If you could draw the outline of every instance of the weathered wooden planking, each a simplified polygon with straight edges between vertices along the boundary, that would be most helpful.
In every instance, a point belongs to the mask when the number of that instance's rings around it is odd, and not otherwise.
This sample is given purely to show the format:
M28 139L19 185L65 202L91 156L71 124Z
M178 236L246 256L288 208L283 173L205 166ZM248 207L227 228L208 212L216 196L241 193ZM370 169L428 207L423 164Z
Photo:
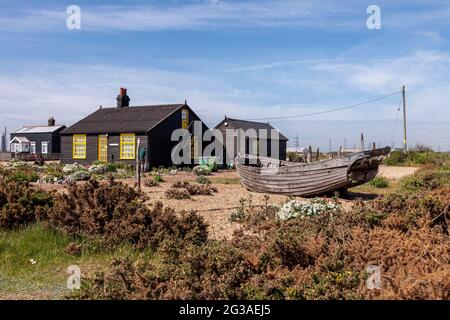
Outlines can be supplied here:
M241 179L242 184L248 189L256 192L303 196L307 196L319 194L358 185L369 181L375 177L378 171L378 165L381 160L381 156L387 154L390 150L388 147L382 149L366 150L349 155L327 160L314 162L305 164L301 163L293 163L267 158L251 156L247 155L236 159L236 166ZM254 164L245 165L246 161Z

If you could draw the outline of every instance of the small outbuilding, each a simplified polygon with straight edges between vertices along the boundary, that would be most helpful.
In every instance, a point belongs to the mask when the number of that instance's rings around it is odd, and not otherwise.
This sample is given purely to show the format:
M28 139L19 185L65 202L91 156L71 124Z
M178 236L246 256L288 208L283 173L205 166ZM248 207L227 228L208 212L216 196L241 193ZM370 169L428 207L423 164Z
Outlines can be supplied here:
M226 159L227 163L233 162L238 153L238 136L236 133L239 129L245 132L254 132L255 136L245 136L245 154L254 154L261 155L262 146L266 145L267 147L265 156L271 157L280 160L286 160L286 151L288 138L281 133L266 121L266 123L229 118L225 116L225 117L215 128L221 131L223 136L224 159ZM234 139L233 150L226 150L227 142L230 139ZM272 149L272 142L277 143L279 147L278 156ZM272 130L275 131L276 141L272 141L273 139L271 135ZM263 136L260 134L265 131L268 135ZM233 129L234 133L230 131L227 132L227 129ZM244 151L244 147L240 150Z
M25 155L41 155L45 158L56 157L54 156L60 153L60 137L59 133L66 128L64 125L56 125L55 119L52 116L48 121L48 125L30 126L26 126L22 127L15 132L11 133L10 150L12 153Z

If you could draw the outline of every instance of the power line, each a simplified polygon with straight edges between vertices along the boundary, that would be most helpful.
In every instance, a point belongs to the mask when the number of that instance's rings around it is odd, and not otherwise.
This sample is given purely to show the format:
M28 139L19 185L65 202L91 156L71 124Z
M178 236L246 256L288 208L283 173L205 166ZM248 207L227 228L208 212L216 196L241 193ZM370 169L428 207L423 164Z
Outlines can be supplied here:
M287 119L292 118L296 118L309 116L322 114L334 112L348 109L353 108L374 102L396 95L401 93L403 91L396 91L396 92L369 100L359 103L343 107L323 111L308 113L296 115L277 117L258 118L254 119L247 119L250 120L255 121L272 120Z

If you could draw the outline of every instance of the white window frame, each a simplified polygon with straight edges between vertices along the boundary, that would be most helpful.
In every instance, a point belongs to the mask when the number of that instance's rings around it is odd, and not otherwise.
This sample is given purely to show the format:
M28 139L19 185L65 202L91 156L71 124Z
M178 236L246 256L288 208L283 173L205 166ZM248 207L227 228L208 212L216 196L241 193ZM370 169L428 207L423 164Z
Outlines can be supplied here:
M48 154L48 141L42 141L41 146L41 153L44 154ZM44 145L45 147L45 153L44 150Z
M30 144L30 153L32 154L36 154L36 143L35 141L31 141Z

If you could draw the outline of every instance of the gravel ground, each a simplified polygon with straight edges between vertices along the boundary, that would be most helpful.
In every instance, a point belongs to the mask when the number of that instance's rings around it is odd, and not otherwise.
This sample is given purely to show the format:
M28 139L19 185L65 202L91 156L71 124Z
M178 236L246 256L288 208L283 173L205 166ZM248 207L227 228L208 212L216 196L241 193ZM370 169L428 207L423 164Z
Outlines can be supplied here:
M379 167L379 175L389 179L392 179L397 180L409 175L411 175L420 168L418 167L405 167L387 166L383 166L383 165Z
M251 199L253 205L265 205L264 194L250 192L241 186L239 182L239 177L236 171L226 171L217 173L208 177L219 192L209 196L194 196L189 200L166 199L165 192L175 181L188 181L194 183L196 178L192 173L180 172L173 176L168 175L164 176L164 182L157 187L145 187L144 182L146 178L142 179L142 190L149 198L149 202L160 201L173 208L178 212L185 210L196 210L203 216L210 227L210 237L217 239L230 239L234 231L240 227L240 224L229 221L230 214L240 205L239 199ZM379 174L389 179L399 179L403 177L414 173L419 168L405 167L380 166L380 170ZM287 201L288 197L277 195L268 195L270 204L280 205ZM65 190L65 185L41 185L41 187L47 190L57 190L59 193ZM341 204L345 210L350 210L355 201L341 199ZM133 179L124 179L119 180L131 186L135 185Z

